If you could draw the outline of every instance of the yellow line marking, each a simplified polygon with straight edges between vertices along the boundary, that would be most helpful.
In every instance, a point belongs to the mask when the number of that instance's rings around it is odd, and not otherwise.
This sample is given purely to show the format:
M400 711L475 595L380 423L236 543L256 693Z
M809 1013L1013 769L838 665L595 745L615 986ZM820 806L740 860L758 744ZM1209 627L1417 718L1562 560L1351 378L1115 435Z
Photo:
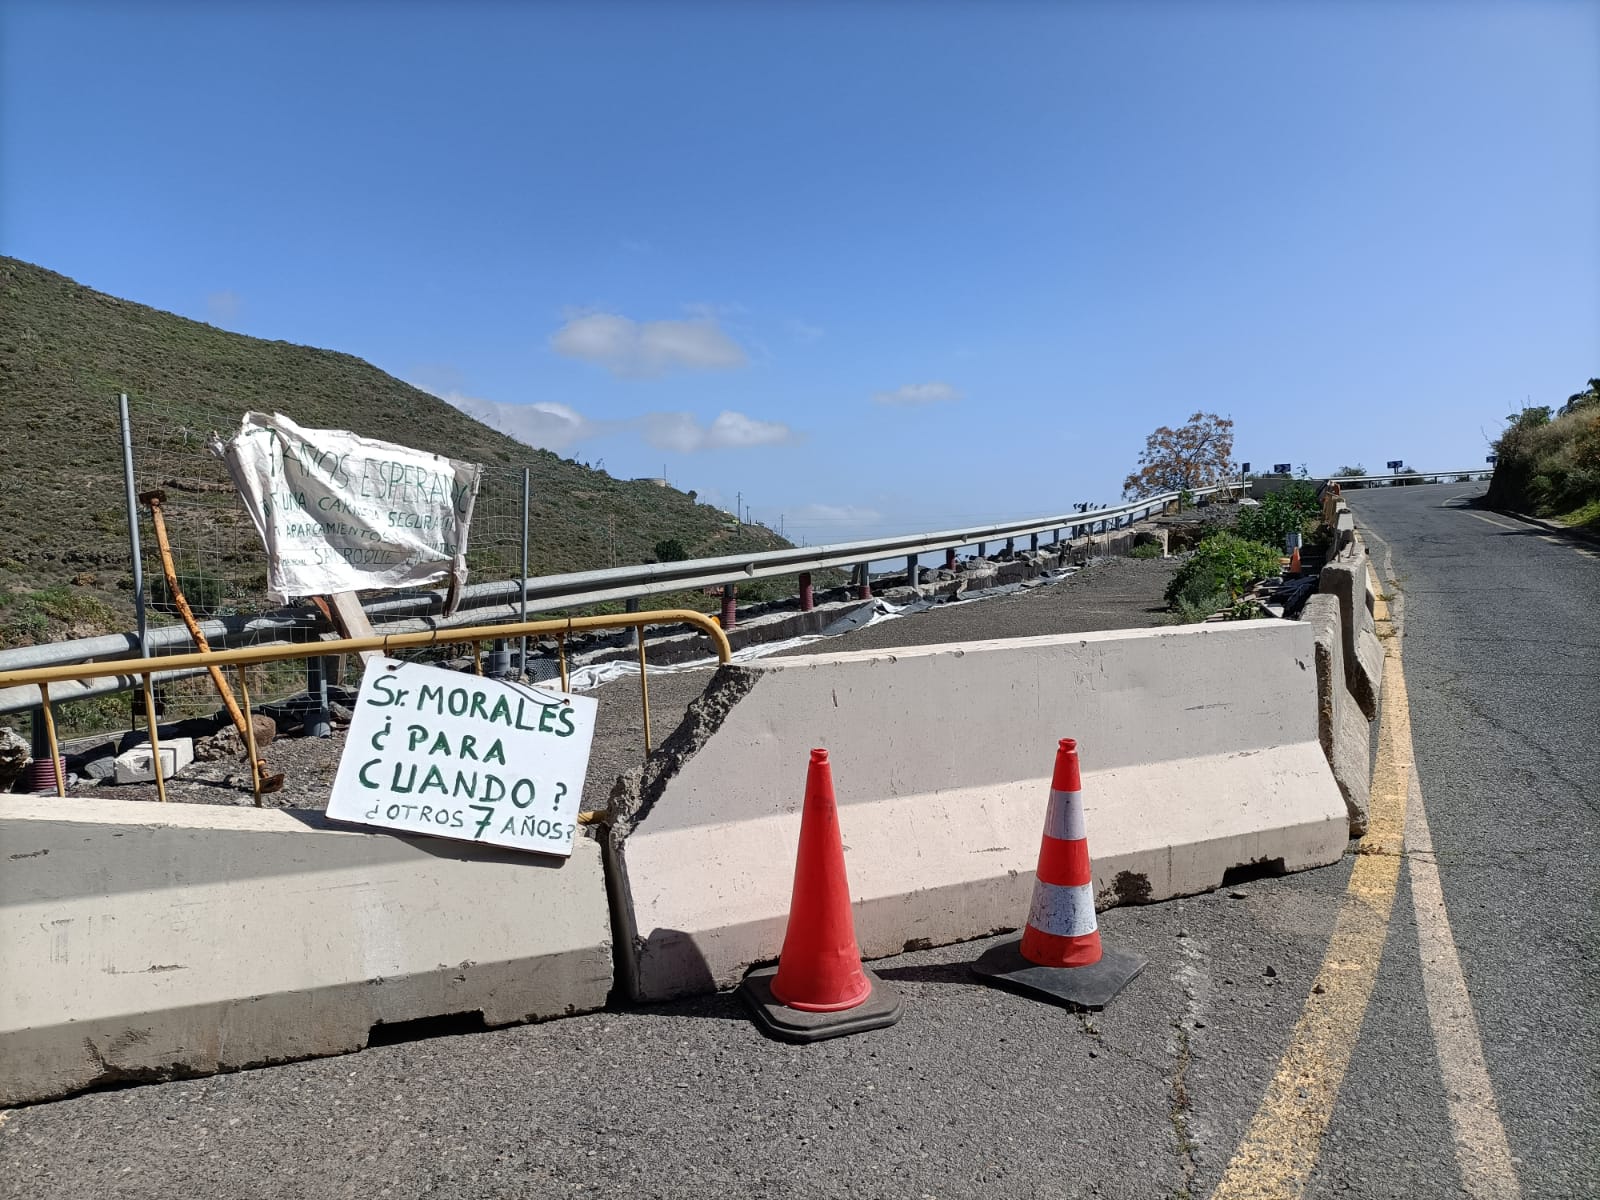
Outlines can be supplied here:
M1283 1057L1252 1122L1212 1196L1212 1200L1261 1200L1299 1197L1311 1175L1368 1006L1381 958L1398 880L1412 770L1409 710L1397 639L1386 635L1378 758L1372 780L1368 832L1359 844L1358 855L1320 971ZM1390 633L1388 604L1380 598L1373 611L1383 633Z
M1501 521L1476 513L1468 512L1467 515L1495 526L1506 529L1516 531L1521 531L1527 527Z
M1414 776L1410 792L1405 838L1414 910L1417 918L1423 985L1454 1136L1456 1158L1466 1193L1481 1200L1513 1200L1521 1194L1483 1053L1482 1042L1448 918L1420 787Z

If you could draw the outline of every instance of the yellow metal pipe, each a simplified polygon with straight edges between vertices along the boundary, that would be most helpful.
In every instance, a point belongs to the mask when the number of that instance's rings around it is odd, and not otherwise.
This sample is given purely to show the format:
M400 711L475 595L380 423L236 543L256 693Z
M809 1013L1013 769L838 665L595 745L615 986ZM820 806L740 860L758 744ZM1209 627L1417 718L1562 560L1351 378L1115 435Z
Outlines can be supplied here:
M64 799L67 795L64 769L60 755L55 724L47 687L41 683L41 712L43 716L51 761L57 784L58 795Z
M157 658L129 659L0 671L0 688L63 681L138 675L150 672L232 665L245 665L369 651L381 652L500 638L575 633L589 630L639 628L662 624L689 624L709 636L721 663L731 660L731 649L724 632L711 616L691 610L674 609L640 613L566 618L332 640L161 656Z
M159 801L164 803L168 800L160 753L156 716L150 675L147 671L141 676L142 688L152 755L152 763L158 794Z
M647 759L652 750L651 725L645 644L644 640L641 636L637 642L640 675L645 753Z
M566 654L566 635L563 631L558 638L558 654L561 690L564 691L569 690L569 678Z
M255 734L254 716L252 710L244 667L239 665L236 669L239 682L245 720L248 754L250 763L253 798L255 807L261 808L262 781Z

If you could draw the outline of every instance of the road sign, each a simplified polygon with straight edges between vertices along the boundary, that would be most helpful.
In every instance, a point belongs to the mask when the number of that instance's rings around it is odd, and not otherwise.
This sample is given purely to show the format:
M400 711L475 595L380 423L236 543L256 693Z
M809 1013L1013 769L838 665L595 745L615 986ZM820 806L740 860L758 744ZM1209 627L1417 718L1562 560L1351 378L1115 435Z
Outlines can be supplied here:
M1389 460L1386 465L1390 471L1398 471L1402 469L1403 465L1403 460Z
M1249 462L1243 462L1240 466L1240 471L1241 475L1250 473L1251 465Z
M1274 474L1289 474L1292 469L1292 463L1280 463L1274 465L1273 470Z
M570 856L598 707L597 700L374 656L367 665L327 810L329 818L409 832L498 845L559 856Z
M1493 465L1497 462L1497 454L1488 454L1485 459L1486 463Z

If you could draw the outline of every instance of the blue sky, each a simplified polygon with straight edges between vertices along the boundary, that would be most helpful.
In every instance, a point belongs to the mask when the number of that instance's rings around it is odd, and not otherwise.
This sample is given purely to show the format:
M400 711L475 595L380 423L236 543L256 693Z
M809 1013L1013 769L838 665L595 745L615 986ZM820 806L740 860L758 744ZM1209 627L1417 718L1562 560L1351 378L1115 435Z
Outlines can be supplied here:
M1398 458L1426 469L1480 463L1504 416L1522 403L1560 403L1600 367L1600 4L1057 4L49 4L10 0L0 11L0 249L106 291L242 332L347 351L557 450L623 477L658 474L813 541L1054 511L1115 498L1149 431L1201 409L1233 416L1238 459L1331 468Z

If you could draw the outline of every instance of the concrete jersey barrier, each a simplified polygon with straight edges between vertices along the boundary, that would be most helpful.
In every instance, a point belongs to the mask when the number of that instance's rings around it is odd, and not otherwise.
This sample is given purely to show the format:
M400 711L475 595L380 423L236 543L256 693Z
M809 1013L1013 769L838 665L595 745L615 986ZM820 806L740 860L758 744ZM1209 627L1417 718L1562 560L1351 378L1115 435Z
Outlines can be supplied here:
M605 1004L612 980L611 933L598 845L581 837L567 861L451 842L334 828L318 814L215 806L19 797L0 797L0 802L0 1093L3 1105L43 1100L104 1083L184 1076L362 1048L375 1024L481 1011L485 1024L497 1025L594 1009Z
M1347 809L1318 741L1318 702L1312 629L1301 623L1269 620L1154 630L1115 631L772 660L724 670L653 762L618 781L607 855L620 936L619 970L633 999L655 1000L732 985L752 964L777 957L786 920L808 749L830 749L859 938L869 958L1018 927L1027 912L1057 738L1078 738L1098 903L1145 902L1212 889L1241 873L1290 871L1335 862L1348 843Z

